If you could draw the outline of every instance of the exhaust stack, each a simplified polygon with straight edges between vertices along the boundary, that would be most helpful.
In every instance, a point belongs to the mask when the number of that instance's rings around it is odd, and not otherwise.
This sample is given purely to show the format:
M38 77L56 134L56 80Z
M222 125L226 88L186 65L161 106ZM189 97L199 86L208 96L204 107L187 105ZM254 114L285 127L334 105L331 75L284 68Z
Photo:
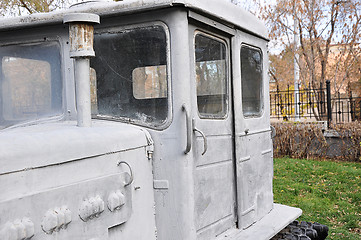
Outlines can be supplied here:
M70 57L74 59L75 74L76 96L77 118L77 125L80 127L91 127L91 106L90 83L90 58L95 56L95 53L93 49L94 31L94 24L100 24L100 19L99 15L86 13L73 13L65 16L64 15L63 22L69 24L70 52Z

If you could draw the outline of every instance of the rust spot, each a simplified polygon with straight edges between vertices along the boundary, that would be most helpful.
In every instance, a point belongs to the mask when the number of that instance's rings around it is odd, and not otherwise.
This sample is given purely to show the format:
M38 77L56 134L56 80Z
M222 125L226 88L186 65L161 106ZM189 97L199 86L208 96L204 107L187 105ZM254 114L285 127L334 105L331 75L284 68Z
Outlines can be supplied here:
M71 48L70 50L73 52L80 51L92 51L93 49L93 44L94 26L80 23L78 24L71 24L69 27L70 40Z

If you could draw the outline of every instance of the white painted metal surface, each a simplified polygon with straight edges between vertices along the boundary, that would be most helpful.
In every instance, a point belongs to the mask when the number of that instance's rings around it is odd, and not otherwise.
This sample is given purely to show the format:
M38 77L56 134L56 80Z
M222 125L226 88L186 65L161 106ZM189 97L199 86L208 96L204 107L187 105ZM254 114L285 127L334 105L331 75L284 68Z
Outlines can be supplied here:
M65 11L61 11L45 14L34 14L29 16L9 19L2 19L0 22L0 30L19 27L22 28L31 25L38 25L63 22L63 15L73 12L81 12L98 14L102 16L113 15L128 13L133 13L140 12L151 9L153 10L173 7L176 6L182 6L196 10L208 16L212 16L220 21L248 31L258 35L263 38L267 39L268 37L267 30L261 21L252 14L233 4L227 1L211 0L204 1L194 0L123 0L125 1L113 2L94 2L94 4L88 4L80 5Z
M0 239L24 239L18 231L24 231L27 238L34 234L34 239L90 239L96 237L103 239L113 236L119 236L118 231L127 232L126 236L136 239L155 239L154 201L152 179L152 162L148 159L146 150L150 144L144 131L136 127L108 122L95 122L92 128L77 128L75 122L47 124L7 130L0 133L1 151L1 160L7 163L0 173L0 210L1 214L0 225ZM126 161L134 173L134 181L131 185L127 185L131 174L129 168L122 164L118 166L119 161ZM133 229L140 225L144 225L142 233L123 229L125 224Z
M302 214L302 211L299 209L279 204L275 204L272 210L266 215L252 226L246 229L241 232L233 230L231 230L220 235L216 240L220 240L251 239L271 239L276 233L280 231L296 218Z
M232 228L236 228L236 211L235 166L233 134L233 117L231 96L230 92L232 79L230 72L230 58L231 52L229 47L230 43L229 38L223 35L217 35L197 26L189 25L190 60L190 69L192 69L191 80L192 94L196 95L197 102L193 102L192 106L193 118L193 128L199 129L193 133L194 180L195 202L195 224L197 232L197 239L211 239L223 232ZM196 64L206 64L202 67L209 65L209 68L216 67L221 71L225 73L224 82L216 89L211 89L211 84L203 86L209 90L202 89L196 79L200 76L195 67L198 55L202 56L203 54L196 54L201 51L206 52L210 50L205 46L196 46L195 42L197 37L209 43L218 44L217 46L223 46L221 56L208 56L208 54L204 54L205 59ZM221 89L223 89L225 101L222 101L222 114L218 114L218 105L221 101L219 100L212 104L204 100L204 94ZM220 57L223 64L213 66L212 57ZM207 74L207 81L219 83L217 78L213 78ZM203 115L200 112L208 109L211 114ZM211 103L212 96L208 98ZM211 50L217 52L217 48ZM205 142L207 147L205 152ZM214 110L212 107L217 105ZM205 110L200 109L204 106Z
M263 24L252 15L225 1L211 0L143 0L127 0L115 3L83 4L64 11L5 20L0 20L1 46L55 41L59 46L63 84L62 115L52 119L42 119L0 130L0 239L135 239L139 240L254 239L268 239L301 214L301 210L273 203L272 183L273 169L271 130L269 124L267 33ZM163 116L164 124L151 124L152 117L137 111L137 120L104 115L104 121L92 119L90 128L80 128L75 125L79 109L74 105L84 87L75 92L75 65L71 58L68 30L62 23L65 13L98 13L102 20L100 25L95 26L95 34L111 37L127 38L133 29L143 28L149 44L164 35L165 44L154 45L154 50L163 47L163 55L164 61L133 59L128 55L113 57L114 63L102 59L96 62L113 74L96 76L99 83L97 90L107 85L115 93L110 104L122 110L122 104L138 101L131 91L120 94L120 89L131 86L133 70L129 67L124 73L120 63L132 62L135 69L167 67L166 78L168 90L160 99L142 99L143 109L156 111L158 104L168 104ZM199 32L224 43L227 59L228 96L224 101L228 106L221 117L209 118L200 115L197 100L197 82L195 62L195 34ZM242 90L241 46L248 46L262 52L262 85L258 88L262 101L260 113L243 116ZM116 52L116 40L98 50ZM134 51L141 49L144 56L150 55L145 49L136 45ZM147 31L164 32L158 35L147 35ZM97 94L97 99L108 98L106 94ZM145 102L151 100L152 109ZM168 101L161 101L166 96Z

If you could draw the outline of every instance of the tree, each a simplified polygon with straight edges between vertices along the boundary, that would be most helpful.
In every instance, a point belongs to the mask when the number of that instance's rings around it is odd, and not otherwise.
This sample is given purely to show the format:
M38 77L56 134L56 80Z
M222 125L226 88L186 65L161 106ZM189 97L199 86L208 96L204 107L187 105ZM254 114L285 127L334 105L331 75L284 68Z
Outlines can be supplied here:
M270 63L270 67L269 74L270 72L270 77L276 84L280 89L285 89L289 86L287 85L292 85L293 79L294 68L293 67L293 61L294 57L293 50L293 45L284 47L286 48L279 53L275 54L270 54L269 57Z
M72 3L77 2L77 0L22 0L2 0L0 3L0 15L5 16L17 16L31 14L41 12L48 12L56 9L63 8L68 6Z
M261 16L268 24L271 39L280 42L284 49L292 45L296 33L300 36L299 48L292 52L294 56L297 52L301 57L297 60L300 70L300 80L302 84L308 86L309 83L313 88L319 88L321 84L327 80L331 80L333 93L345 89L348 81L355 79L359 79L360 73L358 69L361 59L361 48L360 44L361 34L361 2L358 0L349 0L345 1L337 0L277 0L274 5L268 4L260 8ZM294 22L298 23L297 28L294 28ZM315 112L316 120L319 115ZM277 77L278 72L274 72L275 76Z

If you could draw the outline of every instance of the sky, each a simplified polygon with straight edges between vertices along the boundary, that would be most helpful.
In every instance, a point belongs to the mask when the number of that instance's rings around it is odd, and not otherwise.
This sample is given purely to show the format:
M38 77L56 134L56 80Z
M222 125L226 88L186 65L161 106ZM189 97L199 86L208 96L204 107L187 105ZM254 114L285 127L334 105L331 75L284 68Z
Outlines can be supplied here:
M256 12L258 6L263 6L266 4L272 4L276 2L276 0L225 0L231 2L232 2L238 5L251 12Z

